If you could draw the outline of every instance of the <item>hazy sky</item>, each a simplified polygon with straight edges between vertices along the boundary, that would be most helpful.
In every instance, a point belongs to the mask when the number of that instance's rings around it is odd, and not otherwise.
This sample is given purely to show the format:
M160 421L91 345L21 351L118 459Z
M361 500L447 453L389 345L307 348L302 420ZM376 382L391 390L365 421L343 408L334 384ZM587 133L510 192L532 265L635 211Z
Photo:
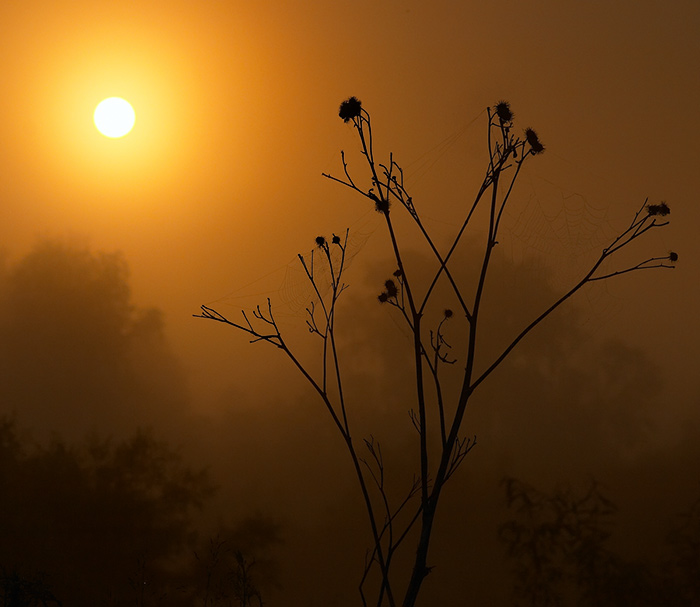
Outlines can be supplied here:
M698 78L700 9L693 0L668 2L609 2L358 2L353 4L320 2L148 2L109 4L94 2L5 2L0 12L2 70L0 239L13 256L26 251L39 235L84 237L94 248L123 250L131 267L136 300L164 308L177 349L204 362L211 334L188 317L199 303L213 301L288 263L317 233L342 230L364 214L360 203L320 176L321 171L339 171L338 150L356 148L351 128L337 119L337 104L348 95L357 95L372 113L382 149L393 150L411 178L412 167L424 167L414 189L427 206L459 202L469 177L478 175L483 157L483 115L445 152L434 147L460 132L487 106L502 98L510 101L520 125L536 127L549 152L532 165L530 180L548 180L556 185L549 198L578 192L620 224L647 197L669 201L673 223L658 246L679 251L681 264L669 275L635 276L622 296L624 312L615 325L643 328L644 340L686 372L699 335L694 307L698 244L691 231L699 218L692 178L700 156L695 140L700 131ZM91 113L100 99L117 94L132 101L138 118L133 132L121 140L109 140L95 131ZM546 194L523 181L523 197Z
M578 262L563 251L596 255L607 235L624 226L646 198L669 202L672 225L643 246L652 254L679 253L676 270L627 275L584 303L588 329L642 346L662 368L666 382L663 417L670 433L698 417L697 357L700 328L697 312L700 241L694 231L700 220L695 179L700 161L700 40L700 4L695 0L476 2L393 0L342 2L317 1L126 1L118 2L24 0L0 6L0 141L0 243L12 261L27 253L40 236L74 238L99 250L122 250L130 267L134 301L165 310L168 336L187 370L197 405L207 409L230 385L246 379L254 366L272 358L249 350L243 337L191 317L201 303L220 303L232 314L245 292L275 295L295 254L311 249L314 237L354 227L373 235L358 255L355 268L372 266L364 254L381 246L382 229L364 202L321 176L321 172L341 173L339 150L357 151L353 129L337 117L339 102L354 94L371 113L379 152L392 151L406 170L407 182L436 232L448 234L453 214L472 194L485 159L485 108L504 98L512 104L518 127L535 127L547 150L528 165L506 222L512 240L503 247L516 262L527 245L552 256L541 261L558 286L575 277ZM137 113L134 131L121 140L100 136L91 120L96 103L110 95L128 98Z

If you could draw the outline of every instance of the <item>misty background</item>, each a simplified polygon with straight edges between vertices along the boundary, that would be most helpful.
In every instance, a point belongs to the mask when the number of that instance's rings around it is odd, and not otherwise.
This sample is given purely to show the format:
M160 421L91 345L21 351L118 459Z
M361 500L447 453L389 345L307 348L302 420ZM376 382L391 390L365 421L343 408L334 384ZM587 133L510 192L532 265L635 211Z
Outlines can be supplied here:
M2 272L3 458L3 565L34 576L75 601L130 599L139 575L174 603L195 596L205 575L204 557L221 538L256 561L255 586L273 604L355 604L355 589L367 541L361 504L346 455L315 395L270 351L216 325L221 337L233 342L232 375L252 373L253 379L224 382L215 402L198 402L166 337L162 312L135 307L129 290L127 264L119 253L93 252L76 242L43 240L22 260ZM694 404L668 402L663 367L641 349L587 328L590 302L556 313L527 340L484 386L469 413L466 431L478 441L449 488L430 561L437 567L426 588L427 600L450 604L470 595L476 603L509 604L512 588L503 583L511 570L498 529L511 518L501 480L511 476L547 492L569 485L582 492L594 480L617 506L611 541L617 553L634 563L659 564L672 553L668 539L697 500L698 427L687 423L682 430L667 422L668 408ZM404 379L411 367L410 344L398 313L375 300L391 263L380 256L366 261L353 260L351 287L345 294L338 323L356 437L372 435L382 442L393 492L405 491L415 470L415 433L408 416L414 390ZM495 354L523 322L555 297L547 271L500 255L490 284L484 353ZM282 322L301 343L301 355L312 367L319 359L297 309L281 303ZM430 262L422 253L412 252L407 263L417 268ZM477 260L475 242L463 255ZM208 322L192 318L207 332Z
M573 281L647 198L669 202L671 226L642 245L644 253L681 255L674 271L634 273L590 289L547 320L485 385L468 413L465 431L478 442L447 489L429 561L436 567L425 583L425 604L510 604L517 577L498 528L518 515L507 506L504 476L518 479L550 496L561 486L583 495L593 479L617 506L606 545L627 564L660 568L679 552L669 540L699 498L697 344L698 208L693 178L698 162L698 8L695 3L537 3L533 6L405 2L250 6L232 3L145 2L112 8L86 0L78 3L29 2L0 8L3 73L0 229L0 444L1 572L6 583L16 574L37 592L48 588L66 604L156 603L165 591L169 601L202 599L217 543L226 539L217 582L223 594L246 572L234 550L247 557L255 584L269 605L353 605L369 537L347 457L316 397L279 354L223 326L191 317L205 303L232 317L270 297L307 362L318 361L302 312L308 295L295 255L311 251L315 237L351 230L352 262L338 320L358 437L373 433L382 443L399 493L417 468L410 455L416 436L407 413L412 393L404 380L408 353L400 319L375 299L393 268L379 215L321 174L341 174L340 149L360 171L354 132L336 116L340 101L356 94L372 115L378 155L393 151L437 241L446 241L483 173L487 105L510 100L518 127L535 127L547 150L524 170L504 224L498 261L488 285L488 355ZM116 89L135 104L138 125L120 147L108 147L88 122L95 104ZM460 254L466 274L478 236ZM410 263L420 267L425 253L415 248Z

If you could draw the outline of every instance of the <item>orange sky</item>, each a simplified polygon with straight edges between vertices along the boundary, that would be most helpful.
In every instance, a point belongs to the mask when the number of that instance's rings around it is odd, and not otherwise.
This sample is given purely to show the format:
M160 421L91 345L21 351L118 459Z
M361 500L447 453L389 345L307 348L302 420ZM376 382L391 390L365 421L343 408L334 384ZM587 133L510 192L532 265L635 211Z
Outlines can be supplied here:
M675 352L692 352L699 336L695 310L698 248L691 230L699 216L693 187L699 152L694 140L700 132L697 34L700 12L695 1L618 3L541 1L533 3L378 2L336 3L142 2L116 4L84 1L4 3L0 11L0 50L3 65L0 133L2 137L0 239L12 256L23 254L40 235L83 237L97 248L124 250L129 261L136 300L166 309L176 347L183 353L202 346L200 329L188 317L199 303L212 301L289 262L318 232L344 229L364 214L357 201L320 176L321 171L339 171L338 150L354 146L351 129L337 119L338 102L354 93L370 108L383 149L392 149L408 169L428 164L415 187L429 205L436 199L458 201L465 182L479 166L483 120L478 120L444 153L431 151L500 98L509 99L522 126L536 126L548 148L528 179L548 179L565 192L580 192L620 221L647 196L668 200L674 225L658 246L677 249L682 261L672 276L636 276L624 296L624 320L646 322L650 309L671 306L677 313L655 319L643 336L682 369L690 369ZM112 94L130 99L138 114L135 130L123 140L108 140L97 133L90 118L97 101Z
M357 153L354 131L337 117L339 102L354 94L371 113L379 153L392 151L405 169L409 187L437 235L448 233L465 198L470 199L485 162L486 107L507 98L516 114L516 126L536 128L547 151L530 162L519 183L504 233L503 248L517 261L526 242L544 251L547 230L557 233L553 256L540 260L558 287L575 277L577 260L564 253L568 245L595 256L602 235L625 226L646 197L669 202L672 225L644 245L653 255L677 251L681 259L674 271L635 273L610 284L602 299L581 300L595 336L614 336L643 347L665 370L666 397L657 417L670 434L681 432L689 419L698 424L697 354L700 332L698 313L700 240L694 230L700 221L696 184L700 155L700 4L695 0L618 0L454 1L380 0L351 2L262 0L156 1L27 0L0 3L0 245L13 261L27 253L39 237L75 238L98 250L122 250L129 264L135 302L165 310L169 338L186 367L197 405L207 406L230 386L246 383L258 365L280 374L268 387L273 397L284 394L291 371L280 358L278 372L268 351L249 347L242 336L192 317L202 303L217 303L233 314L247 292L274 296L296 253L311 250L314 237L354 227L369 234L379 224L361 199L321 176L321 172L341 173L340 150ZM123 96L135 107L137 124L127 137L113 141L98 134L91 120L96 103L107 96ZM375 234L360 252L352 268L359 283L384 241ZM519 226L539 207L549 214L532 239ZM282 479L300 512L308 508L290 475ZM260 501L277 499L276 488L259 486ZM283 428L279 443L290 440Z

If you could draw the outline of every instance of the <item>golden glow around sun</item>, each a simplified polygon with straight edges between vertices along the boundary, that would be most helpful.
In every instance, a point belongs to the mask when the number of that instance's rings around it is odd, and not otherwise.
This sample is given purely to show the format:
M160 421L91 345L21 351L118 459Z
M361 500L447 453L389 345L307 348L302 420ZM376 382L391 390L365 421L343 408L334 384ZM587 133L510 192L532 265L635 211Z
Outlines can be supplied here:
M202 152L211 148L208 137L219 137L221 126L210 119L211 114L200 110L209 106L211 98L224 99L223 89L210 90L201 79L201 62L208 56L207 45L183 46L182 41L163 31L129 29L129 44L116 44L117 32L111 26L92 32L89 19L74 42L47 52L47 62L37 63L37 72L24 91L17 86L16 101L31 108L24 122L16 122L17 140L23 142L32 158L41 162L56 183L68 182L86 195L84 201L92 208L96 194L122 204L126 194L161 192L191 178L191 168ZM126 135L103 129L96 107L101 101L114 96L127 100L135 112L137 121ZM34 104L31 99L52 99L52 103L48 104ZM216 79L216 85L230 86L229 80ZM209 159L219 164L220 158L213 156ZM240 117L244 113L230 113Z
M130 132L133 127L135 120L135 113L131 105L124 99L117 97L111 97L100 102L96 108L94 114L94 122L99 132L107 137L114 138L119 138L124 136Z

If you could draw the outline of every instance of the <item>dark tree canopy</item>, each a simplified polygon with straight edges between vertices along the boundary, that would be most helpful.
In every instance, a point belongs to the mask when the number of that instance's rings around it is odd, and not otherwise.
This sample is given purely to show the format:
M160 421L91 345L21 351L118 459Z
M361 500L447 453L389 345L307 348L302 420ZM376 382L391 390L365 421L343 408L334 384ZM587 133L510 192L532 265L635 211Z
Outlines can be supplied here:
M0 424L0 484L3 488L3 498L0 502L0 570L5 572L5 593L18 580L33 584L39 580L66 604L93 606L108 595L127 598L130 579L136 574L140 563L148 564L151 579L166 576L174 564L188 555L194 538L194 516L213 489L206 472L188 467L176 450L143 431L121 441L94 439L77 446L57 440L47 446L34 446L21 439L13 419L3 418Z
M572 605L604 607L625 606L643 607L696 605L699 598L697 578L699 528L686 525L677 531L684 533L682 545L676 543L679 534L670 535L670 552L635 555L633 559L621 555L611 548L610 538L615 535L614 520L617 510L615 504L607 498L605 489L593 481L584 491L577 491L568 486L558 486L550 495L516 479L506 478L503 483L512 518L500 526L499 533L511 561L514 575L513 604L518 606L565 607ZM700 503L696 499L686 519L691 520ZM693 561L693 567L684 566ZM686 550L694 544L695 549Z

